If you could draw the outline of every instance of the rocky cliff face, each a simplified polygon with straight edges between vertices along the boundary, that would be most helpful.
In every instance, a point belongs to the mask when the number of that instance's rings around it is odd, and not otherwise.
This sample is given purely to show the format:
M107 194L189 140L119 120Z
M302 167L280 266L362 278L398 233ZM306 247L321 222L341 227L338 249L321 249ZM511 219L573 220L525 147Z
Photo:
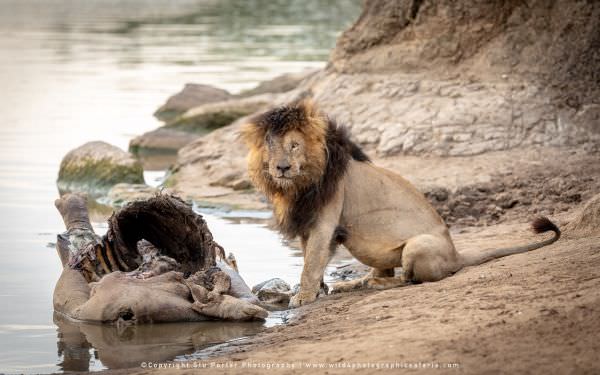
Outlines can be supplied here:
M359 142L374 149L381 156L400 154L468 155L529 145L573 145L600 139L600 3L595 1L546 0L534 1L414 1L367 1L362 14L353 26L341 35L333 52L327 69L304 86L327 110L349 126Z
M378 163L409 177L424 192L437 185L456 191L483 178L489 183L501 169L506 176L512 174L529 161L552 175L557 158L580 152L592 160L600 142L600 1L552 0L513 1L443 0L368 0L356 23L341 35L325 69L306 77L296 89L276 96L270 104L279 105L305 95L313 96L322 109L350 128L352 136ZM222 128L182 148L168 184L184 196L214 203L256 207L257 194L241 193L248 184L244 159L246 149L234 135L243 119ZM412 173L409 166L412 155L418 155ZM550 149L545 146L569 146ZM525 155L532 160L520 160Z

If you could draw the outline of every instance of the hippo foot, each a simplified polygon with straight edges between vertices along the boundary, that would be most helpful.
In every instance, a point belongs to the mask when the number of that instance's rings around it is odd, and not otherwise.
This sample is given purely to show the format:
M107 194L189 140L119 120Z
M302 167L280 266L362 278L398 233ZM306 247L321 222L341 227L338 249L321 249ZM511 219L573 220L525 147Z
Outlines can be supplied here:
M268 316L268 312L262 308L244 300L227 295L221 295L220 298L204 303L197 301L193 303L192 308L199 313L219 319L234 320L242 321L260 319L264 319Z

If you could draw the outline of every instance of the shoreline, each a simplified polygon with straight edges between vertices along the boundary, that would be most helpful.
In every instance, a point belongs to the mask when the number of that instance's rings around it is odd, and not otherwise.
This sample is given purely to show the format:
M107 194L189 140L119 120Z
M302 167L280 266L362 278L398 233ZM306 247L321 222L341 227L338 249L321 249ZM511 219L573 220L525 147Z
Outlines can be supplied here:
M563 306L553 300L551 284L570 280L563 293L578 294L577 283L600 262L593 254L600 251L600 238L596 237L562 240L548 248L509 257L466 269L443 281L381 291L359 291L321 297L314 303L296 310L282 310L291 316L289 322L266 328L250 336L216 344L186 357L191 360L164 363L184 363L189 367L163 368L159 371L192 371L197 363L220 363L233 373L260 373L265 370L260 363L271 363L272 358L282 358L281 362L298 364L323 363L332 374L346 369L335 364L350 363L388 363L393 359L405 363L459 363L462 372L477 373L489 367L475 367L474 356L482 361L490 357L489 369L497 369L500 360L491 351L492 347L526 367L513 366L512 371L530 371L536 363L523 358L526 349L516 351L495 337L510 341L514 326L525 332L523 339L529 342L564 340L564 344L540 347L534 354L546 359L559 356L563 351L587 349L564 338L576 336L589 341L588 332L574 331L572 325L565 325L560 319L576 320L578 306ZM476 247L504 247L531 240L532 236L526 232L528 219L538 214L551 215L563 227L592 194L600 175L599 158L574 147L540 147L493 152L475 156L439 157L398 156L374 159L374 163L400 173L427 194L441 187L447 190L449 196L444 203L435 207L439 210L451 205L452 199L471 203L484 202L480 214L466 221L456 220L448 224L458 249L472 249ZM211 185L209 181L187 179L188 183L169 190L201 209L214 209L219 212L240 211L270 212L269 204L253 190L241 190ZM585 310L600 311L600 295L589 290L600 285L593 279L584 301ZM501 205L506 194L520 197L495 217L489 215L489 204ZM145 374L156 369L130 368L104 371L111 374ZM558 189L556 199L546 196L537 201L540 186L547 186ZM581 275L571 267L560 268L573 257L580 258ZM570 188L579 194L579 201L562 202ZM541 275L551 286L530 278L532 274ZM471 344L472 339L489 343L480 348ZM285 368L292 373L302 373L307 368ZM257 364L257 368L236 366L244 362ZM584 364L589 370L593 364L587 355ZM539 326L539 321L549 322L549 329ZM560 179L561 185L548 184L553 179ZM367 372L378 372L378 368L361 368ZM509 302L515 298L522 298L520 305ZM406 342L409 349L403 347L393 350L397 345ZM587 327L592 336L600 331ZM415 336L419 350L412 347ZM426 337L419 336L422 331L431 333ZM474 194L483 188L484 195ZM444 300L443 304L435 302L436 298ZM528 203L522 199L528 197L533 200ZM514 179L518 185L506 183ZM434 193L429 199L438 200ZM580 279L569 279L574 274ZM547 261L555 268L548 268Z
M295 317L287 324L271 327L251 337L209 348L193 355L196 360L180 362L181 367L160 369L163 373L191 373L192 368L186 366L220 364L233 373L255 374L262 373L261 363L295 363L301 367L286 368L286 373L302 373L308 369L303 364L381 363L458 363L461 372L472 373L502 369L507 372L533 372L566 373L576 368L581 372L592 373L600 368L594 358L600 346L595 338L600 334L600 237L577 238L568 235L547 248L508 257L465 269L441 281L379 291L366 290L321 297L315 303L293 310ZM482 228L472 228L453 235L460 250L501 246L532 240L524 225L512 223ZM147 374L156 369L106 370L110 374ZM558 222L562 224L570 220L574 211L560 216ZM326 367L334 374L345 370L341 367ZM244 362L260 364L257 368L241 367ZM362 368L367 373L379 372L377 368ZM577 357L576 367L569 361Z
M276 362L297 364L295 368L285 368L286 373L304 373L304 363L331 364L330 374L348 370L335 365L344 363L435 362L459 363L461 372L472 373L503 368L508 358L506 371L519 372L536 371L552 359L562 359L551 373L564 373L570 369L567 359L577 354L583 370L600 370L593 360L595 351L600 349L592 339L600 334L600 323L590 316L600 311L600 280L600 248L598 235L580 238L567 235L554 245L528 253L515 255L465 269L442 281L380 291L366 290L320 297L316 302L288 312L293 316L288 323L267 328L252 336L215 345L188 356L186 361L166 362L182 364L179 368L160 368L165 373L193 371L193 366L207 366L208 370L226 370L232 373L257 374L266 371L261 365ZM503 186L501 193L534 197L539 193L535 175L546 185L553 179L577 181L581 201L565 204L545 198L528 204L520 201L506 209L500 217L481 216L469 221L453 223L449 228L459 250L508 246L540 239L527 232L529 220L539 214L550 215L562 229L594 193L595 182L600 176L598 157L572 147L542 148L510 150L469 157L440 158L404 156L374 160L376 164L395 170L415 183L421 191L433 186L445 186L451 192L463 193L466 185L491 187L484 201L495 199L493 186ZM109 374L148 374L156 369L106 370ZM231 191L217 198L224 202L244 193ZM566 182L558 196L566 196L571 182ZM512 178L518 181L518 187L504 183ZM256 368L241 367L242 363L256 363ZM580 329L582 313L589 322ZM361 368L368 373L382 371L376 368ZM513 337L522 337L523 343L515 341ZM531 355L540 359L531 362ZM449 372L457 369L441 369Z
M374 164L400 174L423 192L449 225L458 227L483 226L518 220L528 220L536 215L552 215L570 210L574 204L584 202L596 193L595 187L600 181L600 158L576 147L534 147L491 152L479 155L454 157L414 156L372 157ZM194 178L199 172L195 167L185 165L178 172L179 179L174 187L169 187L172 192L187 200L198 202L201 206L231 209L269 211L271 207L264 197L253 189L237 190L233 188L216 184L210 179ZM561 159L561 163L554 162Z

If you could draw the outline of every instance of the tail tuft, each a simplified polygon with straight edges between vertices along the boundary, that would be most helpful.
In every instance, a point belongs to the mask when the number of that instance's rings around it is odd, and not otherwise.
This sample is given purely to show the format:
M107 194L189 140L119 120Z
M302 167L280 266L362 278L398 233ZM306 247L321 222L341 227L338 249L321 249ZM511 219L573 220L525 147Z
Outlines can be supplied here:
M552 231L556 233L556 238L560 237L561 232L557 225L553 223L549 218L541 216L537 218L532 222L531 226L533 231L538 234L543 233L548 231Z

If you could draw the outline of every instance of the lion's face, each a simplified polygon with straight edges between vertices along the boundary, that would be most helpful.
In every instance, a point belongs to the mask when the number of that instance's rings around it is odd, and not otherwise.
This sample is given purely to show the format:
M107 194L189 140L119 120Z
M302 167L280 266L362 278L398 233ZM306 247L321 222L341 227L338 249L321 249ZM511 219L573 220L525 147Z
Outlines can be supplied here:
M249 147L248 162L249 175L255 187L271 198L280 197L293 197L295 193L311 185L319 182L324 174L327 159L326 136L328 125L328 120L326 116L318 111L311 103L305 101L293 105L279 107L255 117L243 126L240 134Z
M300 184L308 177L306 167L307 163L306 142L302 134L298 131L293 130L281 135L266 135L264 153L264 159L267 163L268 173L274 182L282 188L289 187Z
M312 145L300 131L292 130L282 135L277 135L267 134L265 137L265 146L263 152L263 158L267 167L266 171L274 183L284 190L301 187L313 182L314 178L322 173L322 149L315 149L317 145Z

